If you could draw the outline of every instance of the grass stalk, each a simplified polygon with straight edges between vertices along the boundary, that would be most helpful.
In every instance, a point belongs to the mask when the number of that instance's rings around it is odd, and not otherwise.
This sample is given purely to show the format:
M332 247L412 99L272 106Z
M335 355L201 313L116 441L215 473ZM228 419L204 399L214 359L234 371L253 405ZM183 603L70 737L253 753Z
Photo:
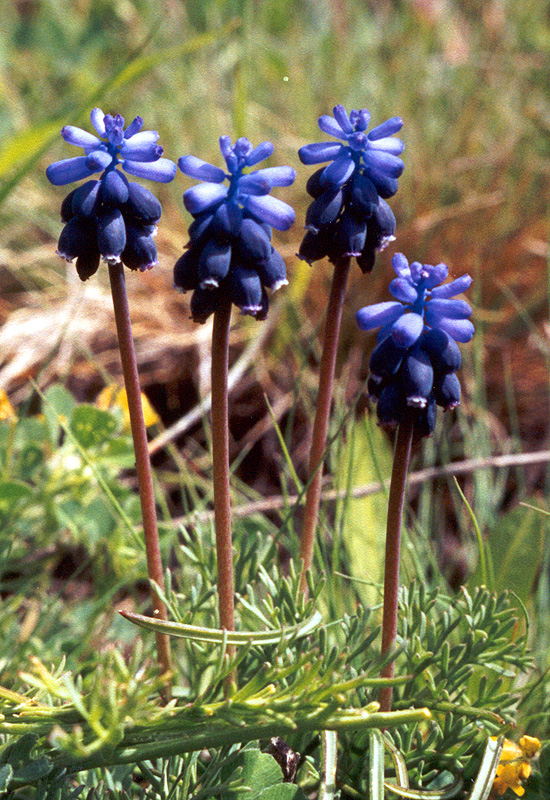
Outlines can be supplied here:
M164 590L164 579L158 532L157 516L151 467L146 430L143 414L140 385L123 266L120 262L109 266L109 273L119 347L128 402L131 429L135 452L136 468L142 513L148 577ZM170 671L171 663L169 637L164 634L156 633L156 645L158 662L164 673ZM154 617L161 620L167 620L166 606L151 587L151 599ZM167 685L164 692L165 700L169 699L169 686Z
M394 450L394 456L389 494L386 536L383 611L381 655L384 659L395 647L397 632L399 579L401 536L403 514L414 427L413 414L408 414L402 424L398 426ZM379 692L380 712L391 711L392 686L383 686ZM381 670L381 678L391 678L394 674L395 664L393 660Z
M321 358L319 376L319 387L309 460L309 481L306 496L300 551L300 557L302 561L302 570L300 586L302 592L307 591L306 572L312 565L315 542L315 534L318 518L323 474L322 463L326 445L330 415L337 354L343 307L351 259L347 257L339 260L335 265L326 316L323 347Z
M214 518L216 545L218 580L218 600L220 627L229 632L235 631L234 612L234 587L232 545L229 455L228 402L228 359L231 304L230 300L222 300L214 314L212 337L211 381L212 453L214 504ZM236 675L231 673L224 679L224 692L226 697L231 695L236 685ZM228 659L234 655L235 649L233 645L228 645L226 652Z

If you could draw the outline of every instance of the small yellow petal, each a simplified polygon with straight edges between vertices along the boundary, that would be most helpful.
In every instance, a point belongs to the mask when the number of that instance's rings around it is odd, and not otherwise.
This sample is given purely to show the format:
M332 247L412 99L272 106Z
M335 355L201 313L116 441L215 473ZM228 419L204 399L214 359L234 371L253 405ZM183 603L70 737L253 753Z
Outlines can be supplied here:
M16 414L14 409L9 400L7 393L2 389L0 389L0 420L7 420L16 418Z
M535 737L525 735L520 738L519 742L519 746L526 758L530 758L534 757L541 748L541 743L539 739Z
M119 388L113 384L103 389L96 400L96 404L100 409L108 410L114 406L116 406L122 410L124 430L129 432L130 428L130 419L127 395L125 388ZM160 418L151 405L145 394L141 393L142 408L146 427L160 423Z

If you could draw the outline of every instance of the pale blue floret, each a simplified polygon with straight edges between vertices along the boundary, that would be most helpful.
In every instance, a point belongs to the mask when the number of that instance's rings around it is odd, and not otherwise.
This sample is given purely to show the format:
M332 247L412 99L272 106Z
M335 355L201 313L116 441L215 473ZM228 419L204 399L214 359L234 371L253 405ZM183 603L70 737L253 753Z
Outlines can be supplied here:
M451 298L468 289L472 281L471 277L467 274L447 284L441 285L448 275L448 267L444 264L432 265L423 265L418 262L409 263L403 254L397 253L392 260L392 265L398 277L390 283L390 291L397 300L367 306L358 311L356 317L359 327L365 330L380 328L378 342L391 335L395 342L403 348L409 348L419 339L425 327L442 330L457 342L466 343L473 337L474 327L469 318L473 310L465 301Z
M392 117L366 134L366 130L370 121L370 114L366 109L350 111L349 117L342 105L338 105L333 109L334 117L325 114L319 118L318 123L322 131L338 139L343 140L345 144L326 142L309 144L300 148L299 156L303 164L309 165L332 161L323 172L322 181L328 186L335 188L342 186L347 182L355 170L361 167L376 185L383 177L394 181L403 173L404 162L398 157L404 150L403 142L393 136L403 125L402 118Z
M47 177L53 185L63 185L89 177L97 173L120 166L129 174L146 179L161 182L169 182L174 178L177 167L170 159L162 158L163 148L157 144L159 134L155 131L141 131L143 121L141 117L136 117L125 130L124 119L121 115L104 115L100 108L95 108L91 113L91 122L98 135L93 134L74 126L65 126L61 133L66 142L84 149L85 155L59 161L49 166L46 171Z
M260 169L249 173L244 173L245 168L256 164L273 154L273 145L269 142L263 142L254 149L248 139L241 137L232 147L230 137L222 136L219 141L222 154L226 162L228 173L217 167L194 156L183 156L178 161L178 165L183 174L203 182L184 192L184 203L187 210L195 217L224 202L245 209L260 222L264 222L280 230L287 230L295 222L295 212L289 205L278 199L268 195L275 186L290 186L297 176L294 169L284 166ZM227 178L229 185L223 185Z

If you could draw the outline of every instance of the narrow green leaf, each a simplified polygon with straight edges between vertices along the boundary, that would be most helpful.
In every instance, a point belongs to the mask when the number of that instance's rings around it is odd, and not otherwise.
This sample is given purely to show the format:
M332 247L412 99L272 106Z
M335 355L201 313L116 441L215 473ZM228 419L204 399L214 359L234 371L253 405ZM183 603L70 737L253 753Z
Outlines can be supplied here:
M169 621L156 620L133 612L119 611L122 616L135 624L155 632L163 633L177 637L218 644L225 641L229 644L236 645L261 644L275 644L279 642L308 635L322 623L322 615L317 611L309 620L292 627L271 631L246 631L232 632L195 626Z

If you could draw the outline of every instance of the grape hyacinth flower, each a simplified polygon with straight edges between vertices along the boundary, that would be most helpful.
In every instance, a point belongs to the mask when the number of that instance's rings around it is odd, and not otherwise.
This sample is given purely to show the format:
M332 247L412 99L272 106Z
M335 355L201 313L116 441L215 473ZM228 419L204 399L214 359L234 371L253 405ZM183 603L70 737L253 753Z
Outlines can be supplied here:
M385 199L395 194L404 165L399 156L404 148L403 141L394 137L404 124L399 117L393 117L367 133L371 115L366 109L352 110L349 116L341 104L333 108L334 117L323 115L317 120L321 130L341 141L309 144L299 149L299 156L303 164L331 163L318 169L308 180L307 191L314 198L306 213L306 232L297 255L310 264L326 256L335 265L327 308L322 352L319 373L319 385L309 458L309 477L303 521L300 554L302 565L301 588L306 591L306 573L312 564L315 536L321 495L322 469L326 446L341 320L351 260L354 256L363 273L369 273L373 267L376 253L385 248L394 238L396 220Z
M156 131L142 131L143 119L137 116L125 130L122 115L104 115L100 108L94 108L91 113L91 121L97 135L73 126L65 126L60 133L66 142L84 148L85 155L62 160L51 164L45 172L52 185L64 185L87 178L101 171L101 178L89 180L69 193L62 203L61 214L65 225L58 242L58 254L70 262L76 259L76 269L83 282L96 273L101 257L109 264L122 263L131 269L143 271L157 265L157 253L153 238L161 213L160 203L149 190L129 180L117 167L134 176L160 182L169 182L174 178L177 168L173 162L162 157L163 148L157 144L159 136Z
M370 359L369 393L377 400L377 413L380 424L397 429L391 480L389 490L385 557L381 657L387 662L381 671L382 678L391 678L394 673L394 660L388 658L396 648L401 532L408 471L413 441L432 434L435 426L437 404L447 410L456 407L460 401L460 384L455 373L461 363L461 354L457 342L469 342L475 330L469 319L472 312L469 304L455 297L471 286L472 278L466 274L446 284L448 269L445 264L425 265L415 262L409 263L403 254L399 253L392 258L392 265L397 277L390 282L390 291L397 300L378 303L361 309L356 314L358 326L365 330L380 328L377 344ZM392 688L384 685L379 692L380 710L391 710Z
M247 138L239 138L233 146L229 136L221 136L218 142L227 167L227 172L192 155L181 157L177 162L183 174L204 182L187 190L183 197L185 207L195 218L189 229L190 241L174 268L174 283L181 291L192 291L191 311L194 321L205 322L224 298L228 298L244 313L264 320L268 310L267 290L274 291L287 282L284 260L271 244L271 228L286 231L295 221L295 212L290 206L269 194L275 186L290 186L296 178L295 170L286 166L264 168L249 172L244 171L271 156L274 149L270 142L262 142L255 149Z
M403 254L397 253L392 260L392 266L398 276L391 281L389 289L396 300L379 303L360 309L356 316L359 327L368 330L379 327L378 342L371 356L369 386L370 395L377 399L377 413L381 425L394 427L402 422L408 409L416 409L415 422L415 434L422 436L428 435L434 430L437 404L446 410L456 407L460 401L460 384L455 373L461 363L461 355L457 342L466 343L473 337L474 327L469 318L473 311L466 302L455 297L469 288L472 278L466 274L446 284L448 269L445 264L423 265L418 262L409 263Z
M85 155L58 161L48 167L46 173L51 183L57 186L88 178L100 171L100 179L91 179L69 193L62 202L61 215L65 224L58 242L58 254L71 263L76 258L76 269L81 280L85 281L98 270L101 257L107 263L133 442L142 515L148 576L151 582L151 600L155 617L161 620L167 620L166 608L160 594L153 589L155 584L164 589L164 573L160 550L155 497L138 372L123 265L131 269L144 271L157 264L157 253L153 238L161 213L160 203L149 190L127 179L118 166L130 175L167 183L174 178L177 168L173 162L162 157L163 149L157 143L159 136L155 131L142 131L143 119L137 116L125 130L122 115L104 115L100 108L94 108L91 113L91 121L97 135L73 126L65 126L60 133L66 142L83 148ZM168 676L172 668L168 635L157 632L156 639L158 661L163 674ZM163 697L167 702L170 698L170 687L167 682L163 687Z
M343 258L355 257L364 274L371 271L376 253L385 248L395 237L395 218L386 200L397 192L398 180L405 166L399 156L404 148L404 143L393 135L401 129L403 122L399 117L390 118L367 133L370 117L368 109L352 110L349 116L341 104L333 108L334 117L323 115L318 119L319 129L341 141L309 144L299 149L301 162L308 165L331 162L318 170L308 179L307 191L314 198L307 211L305 236L300 247L299 256L310 263L326 256L334 263Z

